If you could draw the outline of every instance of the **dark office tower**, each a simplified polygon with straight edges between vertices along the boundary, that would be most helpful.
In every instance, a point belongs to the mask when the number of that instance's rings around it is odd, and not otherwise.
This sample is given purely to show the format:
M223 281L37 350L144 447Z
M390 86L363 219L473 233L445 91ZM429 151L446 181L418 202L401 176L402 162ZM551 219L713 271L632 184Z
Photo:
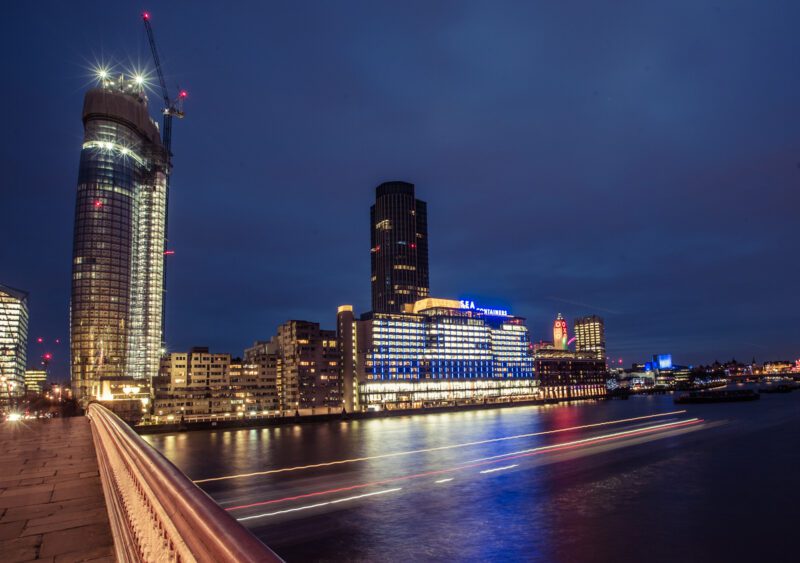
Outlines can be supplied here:
M376 190L376 202L371 208L371 257L372 309L378 313L401 313L404 305L413 303L428 296L429 290L427 204L415 198L414 184L395 181L382 183Z
M158 374L162 338L163 268L166 221L166 155L160 140L158 127L149 115L141 77L114 79L103 73L100 86L86 93L83 110L84 138L80 159L75 219L71 310L71 376L76 394L85 401L99 395L101 380L125 376L145 379Z

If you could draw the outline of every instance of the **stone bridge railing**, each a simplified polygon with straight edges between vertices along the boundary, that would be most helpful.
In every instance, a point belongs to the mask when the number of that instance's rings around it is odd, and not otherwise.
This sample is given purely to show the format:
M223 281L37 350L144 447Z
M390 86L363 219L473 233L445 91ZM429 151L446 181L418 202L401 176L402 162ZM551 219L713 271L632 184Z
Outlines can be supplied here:
M271 562L282 560L210 498L171 463L136 434L127 424L106 408L96 403L88 407L101 477L113 533L117 560L123 562L177 561L184 562Z

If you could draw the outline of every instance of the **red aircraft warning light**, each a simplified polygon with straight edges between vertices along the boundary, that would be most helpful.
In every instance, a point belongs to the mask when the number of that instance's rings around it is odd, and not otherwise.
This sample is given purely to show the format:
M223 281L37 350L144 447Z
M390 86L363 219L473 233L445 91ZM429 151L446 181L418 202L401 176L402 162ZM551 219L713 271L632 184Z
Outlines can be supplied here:
M102 201L100 200L95 200L93 204L95 208L101 208L103 205Z
M148 20L150 19L150 15L149 12L143 12L142 17L144 20Z
M179 94L180 98L186 98L188 95L187 91L185 90L181 90Z
M174 255L175 253L175 251L173 250L167 250L163 252L165 256L170 255Z

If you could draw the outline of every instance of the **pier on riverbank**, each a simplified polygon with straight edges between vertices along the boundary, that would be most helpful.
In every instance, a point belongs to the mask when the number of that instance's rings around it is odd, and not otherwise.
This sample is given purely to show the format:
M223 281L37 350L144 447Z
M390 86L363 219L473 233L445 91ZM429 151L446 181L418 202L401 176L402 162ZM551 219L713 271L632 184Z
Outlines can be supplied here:
M140 424L133 428L140 434L159 434L185 431L278 426L292 424L315 423L348 420L359 420L405 416L412 416L452 412L493 409L553 404L575 401L604 400L609 396L604 395L555 399L542 399L496 403L487 403L430 407L411 409L396 409L377 411L345 413L337 412L314 414L301 413L297 415L275 416L236 416L210 415L203 417L196 416L189 420L163 424Z

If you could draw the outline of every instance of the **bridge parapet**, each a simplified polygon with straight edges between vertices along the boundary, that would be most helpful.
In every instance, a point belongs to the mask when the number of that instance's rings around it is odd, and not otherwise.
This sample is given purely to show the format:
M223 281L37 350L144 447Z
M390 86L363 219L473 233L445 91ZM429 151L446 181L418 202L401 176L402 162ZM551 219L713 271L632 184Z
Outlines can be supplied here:
M126 423L105 407L94 402L88 409L103 487L109 514L117 559L121 562L162 561L199 562L277 562L281 559L217 504L170 462L135 433Z

